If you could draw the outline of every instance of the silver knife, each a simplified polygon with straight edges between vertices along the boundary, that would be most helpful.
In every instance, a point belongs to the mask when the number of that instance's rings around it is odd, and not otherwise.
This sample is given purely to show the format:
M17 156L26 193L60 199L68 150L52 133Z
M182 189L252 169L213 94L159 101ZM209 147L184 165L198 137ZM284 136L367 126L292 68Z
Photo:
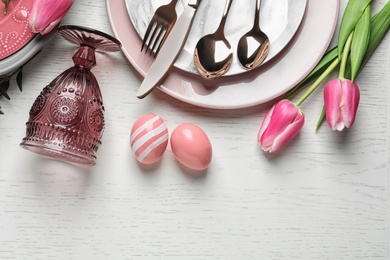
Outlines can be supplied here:
M166 75L176 60L184 46L186 40L192 25L193 20L201 0L190 0L186 6L183 12L179 17L159 52L159 54L151 66L139 89L137 93L137 98L143 98L148 95L151 91L159 85Z

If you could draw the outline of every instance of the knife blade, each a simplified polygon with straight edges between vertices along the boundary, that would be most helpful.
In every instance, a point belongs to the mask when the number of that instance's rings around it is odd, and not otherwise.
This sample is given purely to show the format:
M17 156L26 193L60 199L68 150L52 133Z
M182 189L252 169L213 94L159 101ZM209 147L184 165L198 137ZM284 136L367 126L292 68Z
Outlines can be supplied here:
M185 7L183 13L179 17L167 38L164 43L157 57L151 66L149 70L137 92L137 97L141 99L145 97L155 88L161 83L176 60L183 48L186 40L190 31L195 14L201 1L202 0L191 0Z

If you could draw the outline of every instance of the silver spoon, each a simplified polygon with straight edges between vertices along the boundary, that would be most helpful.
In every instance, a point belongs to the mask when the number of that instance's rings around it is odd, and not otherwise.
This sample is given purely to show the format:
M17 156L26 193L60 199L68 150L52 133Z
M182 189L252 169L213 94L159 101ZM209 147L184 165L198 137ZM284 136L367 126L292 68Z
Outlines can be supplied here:
M233 57L233 53L231 49L231 45L226 38L224 33L224 29L228 13L230 9L233 0L227 0L222 18L218 28L214 33L205 36L200 39L196 46L194 53L194 64L198 71L201 76L207 79L211 79L219 77L226 73L229 69L232 62Z
M248 69L252 69L257 67L261 65L268 54L269 50L269 46L270 42L268 37L261 29L259 24L260 20L260 4L261 0L256 0L256 10L253 28L244 35L241 38L238 43L237 54L239 61L244 68Z

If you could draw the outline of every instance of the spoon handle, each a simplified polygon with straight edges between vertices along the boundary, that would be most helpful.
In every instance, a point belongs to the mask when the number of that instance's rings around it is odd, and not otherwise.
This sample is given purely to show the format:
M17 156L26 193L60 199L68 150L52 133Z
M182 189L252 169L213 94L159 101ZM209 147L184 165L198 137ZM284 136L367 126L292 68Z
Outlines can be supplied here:
M261 0L256 0L256 5L255 14L254 23L256 27L259 24L260 20L260 12Z
M233 1L234 0L227 0L221 21L219 26L217 30L218 31L223 31L226 23L228 13L229 13L230 8Z

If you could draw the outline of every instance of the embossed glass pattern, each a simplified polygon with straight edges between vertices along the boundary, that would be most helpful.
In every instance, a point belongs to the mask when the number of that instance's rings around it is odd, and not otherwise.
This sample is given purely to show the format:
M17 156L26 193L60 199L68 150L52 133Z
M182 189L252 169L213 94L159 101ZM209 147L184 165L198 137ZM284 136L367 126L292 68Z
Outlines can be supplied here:
M96 65L95 51L108 52L120 51L121 43L114 38L102 32L78 26L63 26L58 29L60 35L73 44L77 44L79 48L73 57L74 66L68 69L55 78L50 84L43 89L31 107L28 120L26 124L26 134L22 141L21 146L26 149L40 154L49 157L71 163L79 164L94 165L97 151L100 145L104 127L104 111L103 100L97 80L90 70Z

